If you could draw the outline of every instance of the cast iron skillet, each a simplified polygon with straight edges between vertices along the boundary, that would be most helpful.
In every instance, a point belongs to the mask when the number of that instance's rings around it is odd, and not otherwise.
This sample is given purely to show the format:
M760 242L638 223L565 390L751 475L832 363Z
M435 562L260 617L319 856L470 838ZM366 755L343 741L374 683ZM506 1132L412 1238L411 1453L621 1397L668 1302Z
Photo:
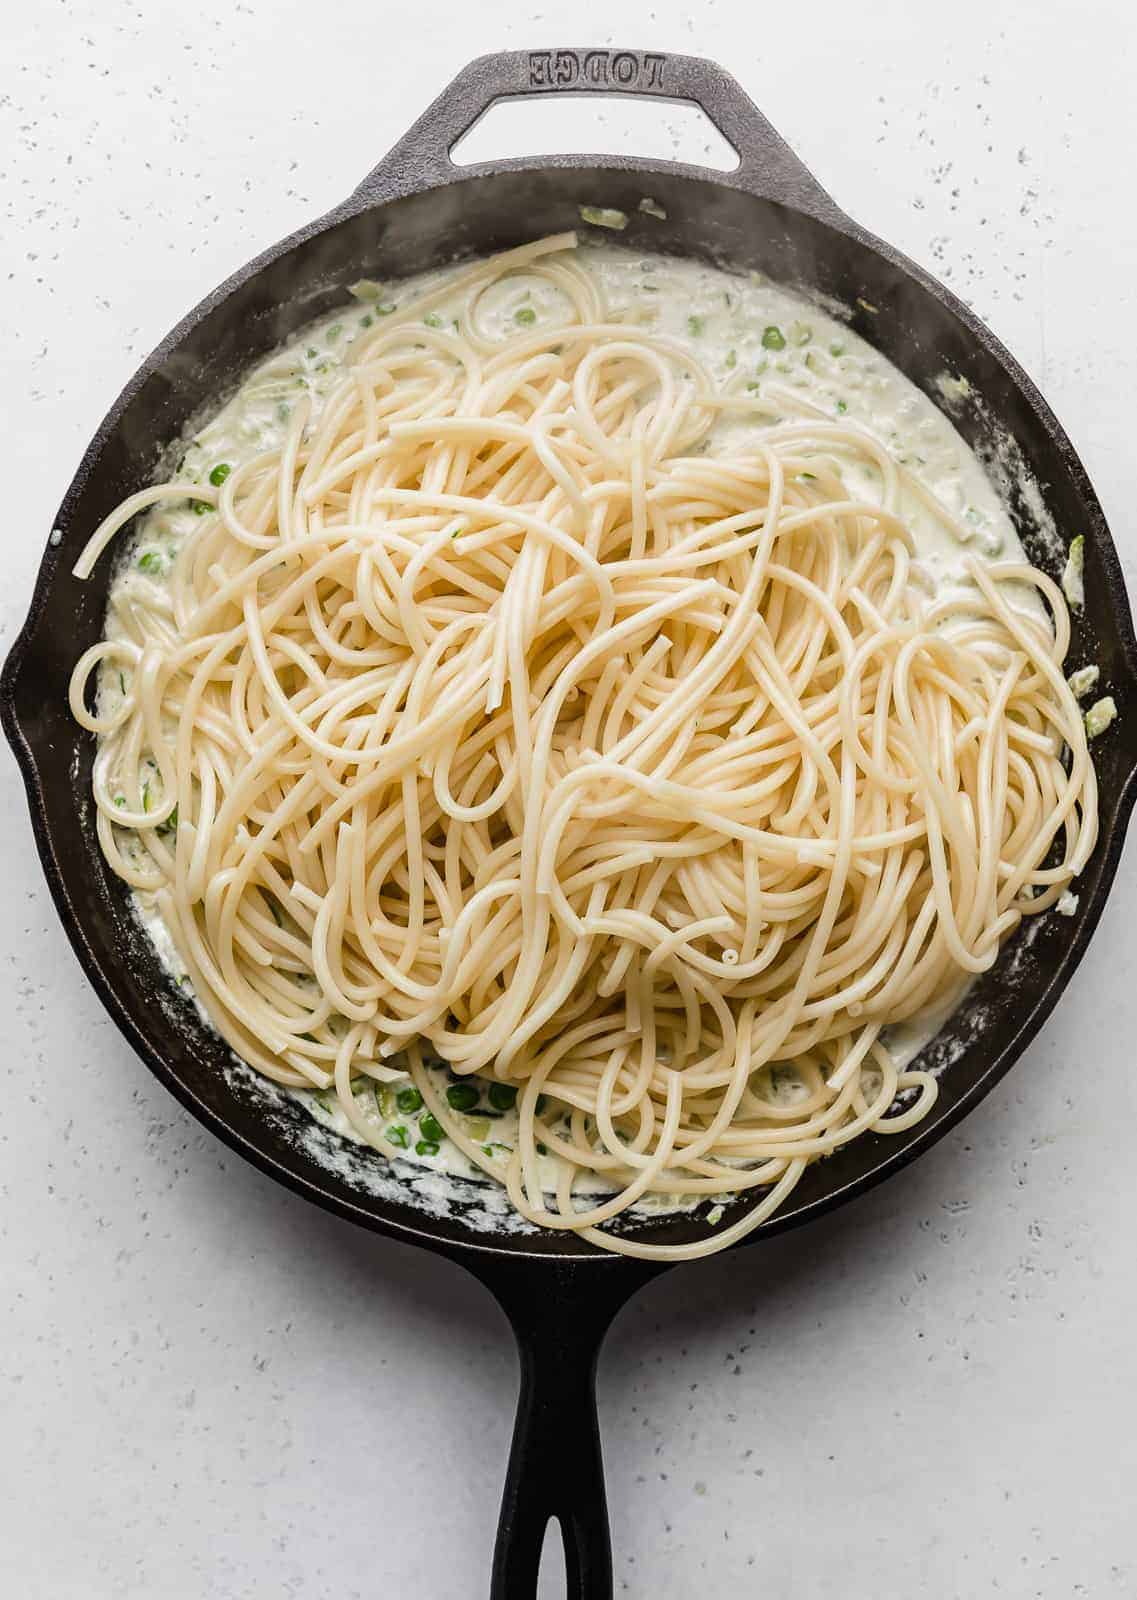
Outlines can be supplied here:
M931 1051L949 1062L934 1111L906 1135L864 1138L808 1171L786 1207L759 1237L815 1217L865 1191L935 1143L1000 1080L1041 1026L1082 957L1113 879L1135 793L1137 652L1120 566L1095 495L1065 434L1028 377L976 317L938 282L844 216L725 71L700 59L629 51L563 50L487 56L470 64L343 205L255 259L201 303L148 358L102 422L62 503L41 567L28 619L3 671L0 710L26 784L36 843L62 920L81 963L111 1015L155 1075L212 1131L270 1176L345 1218L456 1259L491 1289L511 1319L521 1356L520 1399L493 1568L493 1600L532 1596L546 1522L560 1519L572 1600L601 1600L611 1594L611 1564L593 1380L600 1342L616 1311L658 1268L599 1252L565 1234L478 1232L468 1207L429 1216L409 1192L384 1199L318 1160L300 1134L307 1115L291 1105L269 1105L248 1079L225 1071L226 1052L170 987L129 916L123 886L107 872L84 814L94 742L71 722L65 690L74 658L101 634L110 561L83 585L69 568L99 518L153 475L161 448L275 344L344 298L345 286L361 276L398 277L579 225L580 203L619 208L629 219L620 243L754 269L852 307L852 325L934 399L945 370L968 382L954 421L983 455L1015 446L1062 538L1086 534L1086 596L1070 666L1095 659L1123 714L1094 750L1101 790L1102 839L1080 883L1076 918L1044 917L1008 948ZM461 135L501 97L564 92L625 93L696 102L741 156L731 174L625 157L558 156L455 168L447 154ZM1055 570L1055 554L1032 533L1038 521L1016 480L1007 491L1031 558ZM704 1232L705 1220L639 1225L654 1242L677 1242ZM665 222L636 210L645 193L667 210Z

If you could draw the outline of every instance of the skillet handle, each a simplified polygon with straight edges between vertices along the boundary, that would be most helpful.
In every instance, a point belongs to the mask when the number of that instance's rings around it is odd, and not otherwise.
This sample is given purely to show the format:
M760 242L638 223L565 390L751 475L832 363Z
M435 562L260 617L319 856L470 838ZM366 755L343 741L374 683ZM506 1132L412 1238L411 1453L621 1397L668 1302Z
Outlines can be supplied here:
M489 53L469 63L358 187L349 204L355 209L376 204L405 193L499 168L499 164L457 167L449 158L453 146L498 100L555 94L647 97L670 102L691 102L700 108L739 155L739 167L729 174L685 165L681 169L799 209L828 222L842 218L838 208L733 77L715 63L704 58L650 51L572 48ZM618 156L619 165L635 169L636 161ZM594 157L580 157L580 166L598 165ZM576 165L574 158L558 158L558 165Z
M564 1544L568 1600L612 1600L610 1540L595 1390L596 1361L607 1329L622 1305L660 1268L626 1260L548 1263L536 1274L529 1263L499 1258L471 1268L504 1308L514 1331L520 1360L520 1392L494 1555L490 1600L535 1600L542 1547L549 1519L558 1519Z

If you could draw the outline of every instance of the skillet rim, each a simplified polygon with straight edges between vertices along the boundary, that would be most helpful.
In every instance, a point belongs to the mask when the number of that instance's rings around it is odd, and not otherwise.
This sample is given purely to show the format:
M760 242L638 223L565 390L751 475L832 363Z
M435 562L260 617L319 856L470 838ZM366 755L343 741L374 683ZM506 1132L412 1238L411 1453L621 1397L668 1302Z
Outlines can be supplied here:
M55 907L84 972L115 1024L152 1073L199 1122L254 1167L320 1207L370 1230L473 1264L495 1260L517 1269L537 1261L570 1269L594 1262L610 1262L609 1271L644 1271L646 1263L582 1243L567 1249L546 1248L559 1235L540 1232L505 1247L473 1233L462 1239L438 1235L427 1218L421 1224L381 1214L364 1202L347 1201L252 1143L238 1128L202 1100L136 1024L89 939L54 845L33 746L16 711L17 685L55 580L64 573L59 548L49 542L40 563L29 611L0 674L0 720L21 770L37 849ZM382 210L390 200L505 173L538 173L553 168L602 173L642 173L671 181L694 180L754 194L754 188L736 175L689 165L628 157L579 155L517 158L450 170L452 175L409 183L404 174L383 193L384 163L350 199L256 255L203 298L147 356L104 415L65 494L52 526L66 525L72 508L134 395L207 315L262 271L299 246L362 213ZM1115 877L1137 791L1137 755L1130 753L1128 769L1098 843L1099 877L1079 914L1071 936L1033 1008L953 1103L940 1102L902 1143L888 1142L871 1168L806 1202L788 1204L732 1249L759 1241L821 1217L893 1176L948 1134L1000 1082L1041 1029L1079 965L1099 921ZM971 309L923 268L843 214L818 188L815 205L795 205L760 195L765 202L805 216L884 260L943 306L988 353L1035 416L1070 477L1101 568L1130 686L1137 687L1137 644L1119 557L1084 465L1051 408L1022 367Z

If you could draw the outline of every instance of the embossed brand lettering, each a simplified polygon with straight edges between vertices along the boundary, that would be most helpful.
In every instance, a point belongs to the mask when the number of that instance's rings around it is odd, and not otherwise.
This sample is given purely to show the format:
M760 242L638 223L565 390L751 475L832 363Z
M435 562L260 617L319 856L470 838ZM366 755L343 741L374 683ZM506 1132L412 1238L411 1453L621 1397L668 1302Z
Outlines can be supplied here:
M580 61L576 52L562 50L556 53L554 69L555 79L558 87L568 87L577 81L580 71Z
M614 86L626 90L662 89L664 80L665 56L655 53L641 55L626 51L593 50L584 54L571 50L529 52L529 86L536 88L570 89L578 84L594 87Z
M662 87L663 82L664 56L660 54L646 54L643 59L643 70L646 75L646 87Z

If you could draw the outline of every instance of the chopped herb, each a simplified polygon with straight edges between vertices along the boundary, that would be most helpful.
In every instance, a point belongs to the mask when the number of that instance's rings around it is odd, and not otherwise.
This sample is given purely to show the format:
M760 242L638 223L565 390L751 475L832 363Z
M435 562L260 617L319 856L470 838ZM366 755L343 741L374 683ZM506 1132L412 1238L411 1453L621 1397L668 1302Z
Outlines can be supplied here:
M518 1091L516 1087L512 1085L498 1082L493 1082L490 1087L488 1096L491 1106L502 1112L512 1109L516 1102Z
M377 315L384 316L392 314L397 308L396 302L387 301L376 304L375 309Z
M441 1124L432 1113L427 1112L419 1118L419 1131L422 1137L430 1142L439 1143L445 1136L445 1131Z
M536 321L536 311L531 307L523 306L514 313L514 319L518 324L527 325L533 325Z
M797 475L800 479L808 481L816 481L816 475L808 471L803 471Z
M775 325L769 325L764 331L761 342L764 348L771 350L783 350L787 344L781 329Z
M119 795L114 798L114 805L119 808L125 808L126 804L126 801L124 796Z
M701 316L695 315L690 315L687 320L688 332L693 337L698 337L702 335L705 325L704 320Z
M667 220L667 210L648 195L639 200L637 208L639 212L649 215L659 220Z
M388 1127L386 1131L386 1137L390 1143L401 1149L407 1149L409 1144L406 1126L396 1124Z
M802 347L810 343L813 335L812 329L808 324L798 321L791 326L791 335L793 342L796 346Z
M835 358L843 355L845 350L844 344L834 340L829 346L829 354Z
M373 317L369 312L360 319L360 326L364 328L368 328L372 326L374 322Z
M290 406L286 402L281 402L277 408L277 417L279 421L283 422L288 420L291 410Z
M423 318L424 325L433 328L440 328L444 326L444 322L441 316L435 312L429 312Z
M1107 696L1094 703L1085 714L1085 725L1088 738L1096 738L1106 730L1116 718L1117 710L1116 704L1112 696Z
M838 415L842 415L848 412L848 406L846 401L840 398L836 403L835 410Z
M124 697L127 693L127 690L125 676L121 670L117 673L121 693Z
M479 1098L478 1090L469 1084L459 1083L450 1086L446 1092L446 1097L449 1104L454 1110L461 1112L469 1112L477 1106Z
M219 487L226 481L232 470L231 465L227 463L223 462L216 465L209 474L209 482L213 485Z
M327 331L326 336L328 342L333 343L337 340L343 329L342 323L337 322L330 327Z
M396 1094L396 1104L399 1111L405 1114L412 1114L420 1109L423 1103L422 1095L416 1087L410 1086L399 1090Z
M440 1146L438 1142L431 1140L419 1139L414 1146L417 1155L433 1157L438 1155L440 1150Z
M306 354L307 358L314 359L318 356L319 352L315 347L307 347Z
M538 1154L544 1157L548 1153L547 1148L543 1143L538 1142L535 1147Z
M578 209L580 217L585 223L621 232L627 225L627 215L620 209L581 205Z
M748 392L753 393L758 393L761 387L759 383L754 381L752 381L747 383L746 387Z
M1068 556L1061 580L1062 589L1070 606L1075 609L1080 609L1084 604L1084 560L1085 540L1083 535L1077 535L1069 545Z
M162 571L163 565L161 557L156 550L147 550L139 557L137 565L140 570L151 575L156 575Z
M715 1205L709 1212L707 1216L707 1223L711 1226L717 1226L724 1214L724 1207L721 1205Z
M151 789L148 781L143 784L142 801L143 799L143 811L148 814L151 809Z
M452 529L449 536L452 540L458 538L465 530L465 523L460 523Z
M732 369L736 366L737 360L736 350L732 349L728 352L725 361L725 365L728 369Z

